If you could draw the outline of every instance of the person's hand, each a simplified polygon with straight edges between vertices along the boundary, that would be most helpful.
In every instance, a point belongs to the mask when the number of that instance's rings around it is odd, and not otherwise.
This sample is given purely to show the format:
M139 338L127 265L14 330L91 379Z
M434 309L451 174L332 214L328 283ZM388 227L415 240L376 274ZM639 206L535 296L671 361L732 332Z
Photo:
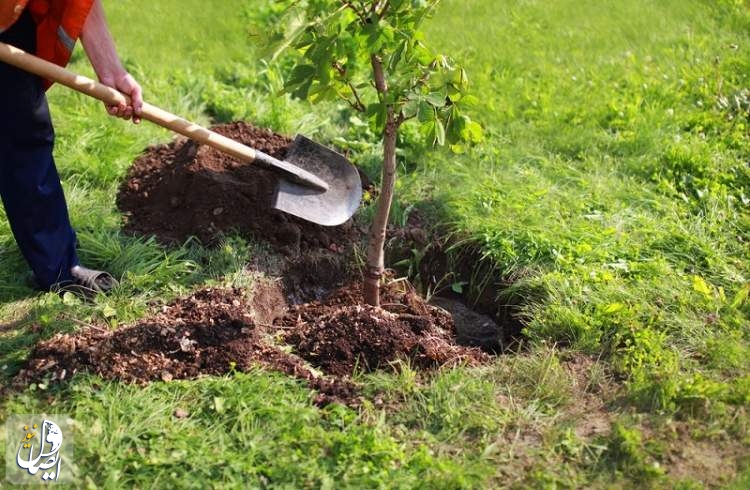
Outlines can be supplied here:
M81 40L85 51L101 83L117 90L130 97L130 104L122 103L114 105L106 104L108 114L126 119L132 119L137 125L140 121L143 103L141 87L135 80L124 68L117 54L113 40L107 26L101 0L94 0L81 32Z
M107 111L110 115L128 120L132 119L135 124L139 124L141 120L141 112L143 103L141 86L129 73L125 72L118 76L104 76L100 78L101 83L116 89L131 98L131 104L122 103L117 105L112 105L106 104Z

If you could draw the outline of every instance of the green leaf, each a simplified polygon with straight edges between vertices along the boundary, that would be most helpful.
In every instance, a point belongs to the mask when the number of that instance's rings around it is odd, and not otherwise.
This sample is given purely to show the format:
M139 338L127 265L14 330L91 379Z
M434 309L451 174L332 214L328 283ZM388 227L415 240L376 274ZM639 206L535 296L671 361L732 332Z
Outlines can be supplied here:
M106 318L111 318L116 316L117 312L113 307L109 305L105 305L102 311L102 315Z
M418 107L418 120L423 123L433 121L436 117L434 108L424 100L421 100Z
M403 111L406 117L409 118L414 117L419 115L420 104L420 100L408 100L403 107Z
M388 43L393 41L394 37L393 29L388 24L385 20L381 19L379 22L366 25L365 31L368 35L367 40L367 45L371 53L379 52L383 47L388 45Z
M604 313L610 314L618 312L624 309L625 305L621 303L612 303L608 305L604 308Z
M369 104L365 113L369 118L375 129L378 130L382 129L385 125L386 115L386 108L385 104L379 103L375 103L373 104Z
M296 88L295 90L291 91L291 95L296 98L304 100L307 99L310 88L312 84L312 79L308 79Z
M736 294L731 304L732 308L738 308L744 304L747 300L750 295L750 284L745 284Z
M313 86L308 95L308 99L313 103L317 103L324 100L332 100L338 97L336 90L329 84L318 83Z
M308 64L296 65L285 84L288 89L292 89L304 84L308 84L312 82L312 78L316 72L316 67Z
M469 141L473 143L480 143L483 139L483 130L480 124L474 121L469 120L465 126L462 132L462 136L464 140Z
M694 291L698 292L704 295L709 300L712 296L712 291L709 285L705 281L701 276L693 275L692 282Z
M391 56L387 63L388 70L392 72L395 71L403 55L407 45L406 41L400 43Z
M213 400L213 407L215 411L219 414L220 414L224 413L225 409L225 399L221 397L214 397Z
M443 115L446 125L446 137L449 144L459 143L464 141L462 134L467 117L460 114L460 111L457 106L453 105L446 110L443 110Z
M445 106L446 102L446 97L445 93L441 92L431 92L425 97L428 103L436 107L441 107Z
M80 301L76 295L71 292L68 291L63 293L62 301L64 305L69 306L80 304Z
M467 94L469 95L464 95L460 98L460 102L463 108L464 107L473 107L479 105L480 102L478 97L474 96L475 95Z
M445 136L446 138L445 128L443 122L439 119L435 119L435 140L438 145L442 147L445 143Z
M466 69L461 68L459 72L460 74L459 83L459 87L461 90L465 90L468 86L469 81L468 76L465 70Z
M317 70L317 75L316 80L322 85L328 85L333 78L333 69L327 64L322 63Z
M434 59L433 53L429 50L421 43L416 42L412 51L414 58L422 65L426 66L430 64Z

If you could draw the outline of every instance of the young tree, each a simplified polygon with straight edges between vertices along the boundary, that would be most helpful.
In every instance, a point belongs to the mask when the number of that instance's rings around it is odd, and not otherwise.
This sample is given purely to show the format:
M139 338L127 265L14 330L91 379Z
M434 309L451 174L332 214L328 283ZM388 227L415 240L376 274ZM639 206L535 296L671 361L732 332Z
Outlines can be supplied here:
M425 45L421 25L441 0L297 0L291 2L290 11L297 26L283 35L283 48L298 56L297 63L286 82L285 89L294 96L314 102L342 98L356 111L366 115L378 133L382 134L383 154L381 189L368 239L364 289L365 300L369 305L380 306L380 282L384 269L384 247L396 176L396 148L400 126L410 122L418 123L429 142L436 145L450 144L458 151L461 142L479 142L482 138L481 126L461 112L461 107L472 100L467 94L468 80L465 71L446 56L435 54Z

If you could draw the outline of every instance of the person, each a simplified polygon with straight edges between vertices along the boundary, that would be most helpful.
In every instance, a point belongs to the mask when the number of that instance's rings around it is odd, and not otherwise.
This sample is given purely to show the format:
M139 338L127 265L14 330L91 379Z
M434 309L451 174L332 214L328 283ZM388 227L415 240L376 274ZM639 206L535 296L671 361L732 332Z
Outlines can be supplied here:
M71 225L63 191L53 157L54 133L45 92L51 83L0 61L0 194L12 232L22 254L32 270L34 284L43 291L60 290L70 286L98 292L106 292L117 286L117 281L107 272L92 270L81 265L76 252L76 235ZM65 67L79 38L100 82L117 89L131 98L131 103L105 107L109 114L139 123L142 104L142 88L123 66L116 52L114 42L108 29L101 0L0 0L0 40Z

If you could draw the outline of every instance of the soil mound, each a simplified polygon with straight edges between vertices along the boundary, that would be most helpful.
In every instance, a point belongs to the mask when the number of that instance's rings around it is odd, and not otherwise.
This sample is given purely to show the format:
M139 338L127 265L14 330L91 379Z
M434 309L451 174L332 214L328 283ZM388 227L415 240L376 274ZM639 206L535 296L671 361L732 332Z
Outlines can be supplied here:
M278 179L275 174L206 146L184 138L178 138L170 143L149 147L133 164L118 194L117 205L124 215L124 230L132 233L156 236L160 241L168 243L181 242L194 235L205 243L212 243L225 232L235 231L270 243L275 249L290 253L317 248L326 248L335 252L343 250L356 233L350 222L334 228L323 227L298 219L270 208ZM212 126L214 131L280 159L285 157L291 140L284 136L240 122Z
M265 324L258 314L258 293L250 302L241 289L208 288L167 304L147 320L114 331L94 326L88 327L75 334L60 334L37 345L24 368L13 382L19 388L38 381L61 382L80 372L93 373L104 378L139 384L160 380L191 379L203 375L222 375L236 371L246 372L258 365L301 379L318 392L314 402L321 406L334 401L355 405L360 401L358 390L348 378L357 368L367 371L386 367L394 361L402 359L421 369L461 363L476 364L487 361L492 357L477 348L456 345L452 318L445 310L427 304L404 282L396 282L387 287L383 294L384 307L380 309L361 305L361 285L356 282L338 290L324 300L291 307L272 325ZM278 330L298 354L290 353L270 339ZM317 374L307 367L303 359L322 370L324 375Z
M380 309L362 305L361 285L356 284L340 289L325 300L293 307L282 322L288 331L284 339L294 346L297 353L312 364L333 375L340 376L351 375L356 369L370 371L383 367L397 360L406 360L417 367L426 368L459 363L476 364L489 360L489 356L477 348L464 347L456 344L453 320L445 310L428 305L404 282L391 284L383 295L384 306Z
M87 328L73 335L58 335L38 345L32 354L25 369L18 374L15 381L18 387L39 380L61 381L79 372L94 373L104 378L139 384L157 380L190 379L202 375L221 375L234 371L247 371L257 364L303 380L319 393L314 401L321 406L335 400L351 404L357 402L357 391L353 385L345 381L318 377L306 368L302 360L263 340L263 331L255 325L241 291L220 289L204 289L186 298L175 301L163 307L161 312L144 322L114 331L96 328Z

